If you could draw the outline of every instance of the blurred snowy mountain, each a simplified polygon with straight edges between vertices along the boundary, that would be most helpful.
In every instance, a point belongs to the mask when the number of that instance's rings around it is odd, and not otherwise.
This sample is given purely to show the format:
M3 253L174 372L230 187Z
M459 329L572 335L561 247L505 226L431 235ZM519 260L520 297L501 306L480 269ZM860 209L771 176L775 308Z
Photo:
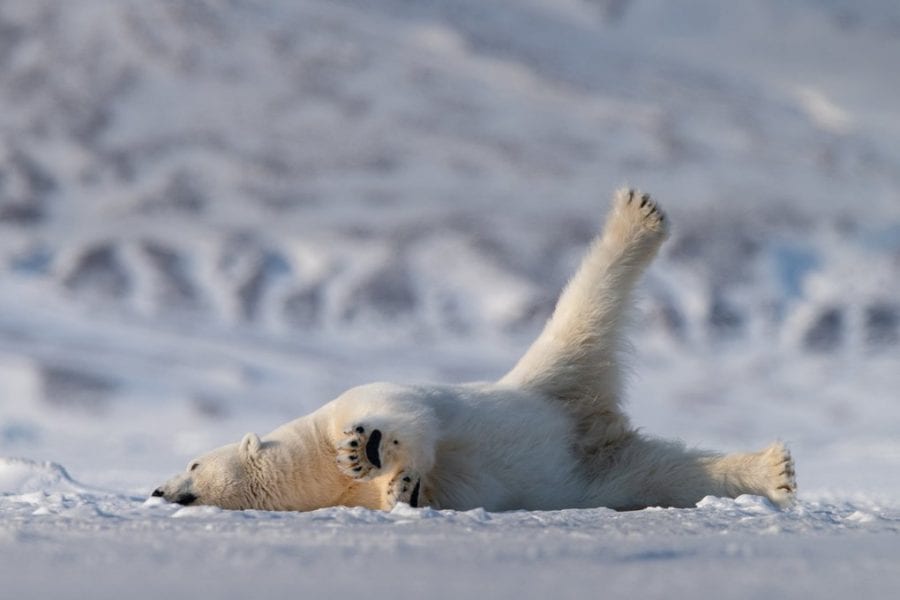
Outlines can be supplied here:
M767 347L791 355L896 356L900 349L900 81L894 74L900 50L900 7L890 0L723 3L712 0L448 0L442 1L142 0L8 0L0 3L0 416L7 447L37 435L27 424L34 406L64 405L89 414L104 413L114 397L187 401L194 413L217 418L243 404L265 402L290 416L369 376L400 379L489 377L500 374L549 313L556 295L600 224L613 189L627 183L652 192L672 216L674 235L643 287L636 346L660 344L671 354Z

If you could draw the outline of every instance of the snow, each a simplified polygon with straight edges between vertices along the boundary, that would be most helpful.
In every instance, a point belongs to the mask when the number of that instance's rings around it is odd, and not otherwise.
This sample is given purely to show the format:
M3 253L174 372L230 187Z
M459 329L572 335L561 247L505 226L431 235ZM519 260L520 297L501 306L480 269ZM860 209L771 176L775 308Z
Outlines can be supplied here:
M773 594L787 598L808 597L811 587L819 597L844 597L855 592L887 598L900 582L895 560L900 511L867 504L804 502L789 511L779 511L761 497L742 496L734 500L708 497L691 510L657 509L620 513L604 508L550 512L488 513L480 509L464 512L413 509L402 504L389 513L353 508L333 508L304 513L230 512L211 507L182 507L110 493L56 491L45 485L41 490L4 497L4 523L0 531L0 557L5 571L4 592L38 597L87 590L96 598L210 595L222 597L354 594L389 594L401 598L427 595L441 598L476 593L502 598L559 596L573 599L598 590L611 597L634 595L650 598L694 596L753 598ZM16 467L3 463L0 472Z
M885 598L900 584L896 555L900 511L867 504L805 502L783 513L759 497L742 496L734 500L708 497L691 510L656 509L619 514L607 509L499 513L440 511L399 506L390 513L336 507L307 513L230 512L211 507L178 507L154 500L80 489L57 466L33 464L33 470L57 473L56 483L44 478L35 491L5 495L0 551L5 573L4 592L39 597L89 590L93 597L213 594L223 597L255 595L385 593L400 597L447 597L476 592L501 598L558 596L576 598L596 589L614 597L635 594L650 598L697 595L751 598L773 593L783 597L808 597L811 584L825 597L842 597L854 592ZM21 468L23 464L3 462L0 476Z
M900 408L900 178L900 84L894 74L900 49L900 11L891 0L723 3L712 0L533 0L184 2L13 0L0 4L0 546L0 584L3 597L156 597L385 593L395 596L610 597L893 597L900 588ZM400 508L389 514L340 507L297 515L172 507L146 496L198 453L307 413L352 385L373 381L464 381L498 377L531 341L600 222L610 192L625 183L653 192L670 215L674 235L644 281L636 311L628 410L646 431L725 451L752 449L783 438L796 457L801 501L781 513L759 498L705 499L695 509L492 514Z

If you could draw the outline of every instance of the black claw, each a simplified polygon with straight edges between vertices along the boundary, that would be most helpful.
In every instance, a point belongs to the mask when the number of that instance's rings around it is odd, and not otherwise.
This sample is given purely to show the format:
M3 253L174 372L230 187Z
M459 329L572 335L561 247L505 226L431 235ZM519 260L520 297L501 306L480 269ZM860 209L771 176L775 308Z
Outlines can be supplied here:
M634 195L634 190L630 189L628 191L628 198L627 202L630 203L632 202Z
M645 207L647 204L649 200L649 195L645 194L641 196L641 208Z
M357 441L354 440L349 443L350 447L356 448L359 445Z
M365 428L362 426L357 426L355 429L356 432L360 434L362 434L365 432Z
M151 496L154 497L162 497L164 496L164 492L162 488L158 488L152 492Z
M380 430L376 429L372 431L372 432L366 445L365 451L368 459L375 468L381 468L381 463L379 451L379 447L382 436Z
M408 483L411 482L411 478L407 476L403 478L403 481Z
M351 460L355 461L358 460L358 456L354 455L350 455L348 458Z
M359 472L363 469L362 468L361 466L356 466L358 467L354 467L353 470L355 472Z

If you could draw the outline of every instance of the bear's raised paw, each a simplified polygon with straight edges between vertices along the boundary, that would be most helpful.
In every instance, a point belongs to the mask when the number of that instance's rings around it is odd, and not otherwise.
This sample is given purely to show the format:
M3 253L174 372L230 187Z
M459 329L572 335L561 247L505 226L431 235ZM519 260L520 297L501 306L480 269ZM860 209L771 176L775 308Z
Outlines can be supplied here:
M370 428L362 424L355 424L343 432L346 437L337 445L337 465L345 475L355 479L366 479L375 475L382 466L382 459L380 447L383 436L381 430L376 428Z
M667 232L666 216L662 210L649 194L643 193L631 188L619 190L616 194L615 201L618 209L615 214L617 219L631 231L641 231L664 237Z

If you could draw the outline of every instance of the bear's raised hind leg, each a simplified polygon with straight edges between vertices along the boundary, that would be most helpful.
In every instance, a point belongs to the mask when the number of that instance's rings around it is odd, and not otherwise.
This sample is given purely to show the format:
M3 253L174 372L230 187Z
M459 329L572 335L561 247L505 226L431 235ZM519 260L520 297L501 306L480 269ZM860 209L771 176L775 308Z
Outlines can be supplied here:
M578 425L578 444L586 455L593 456L597 449L622 437L630 428L627 417L620 408L622 367L620 363L623 333L630 296L637 279L655 255L667 235L667 219L651 196L632 189L623 189L616 193L602 234L595 239L574 276L563 290L553 314L540 335L512 370L501 379L501 383L537 391L565 405Z

